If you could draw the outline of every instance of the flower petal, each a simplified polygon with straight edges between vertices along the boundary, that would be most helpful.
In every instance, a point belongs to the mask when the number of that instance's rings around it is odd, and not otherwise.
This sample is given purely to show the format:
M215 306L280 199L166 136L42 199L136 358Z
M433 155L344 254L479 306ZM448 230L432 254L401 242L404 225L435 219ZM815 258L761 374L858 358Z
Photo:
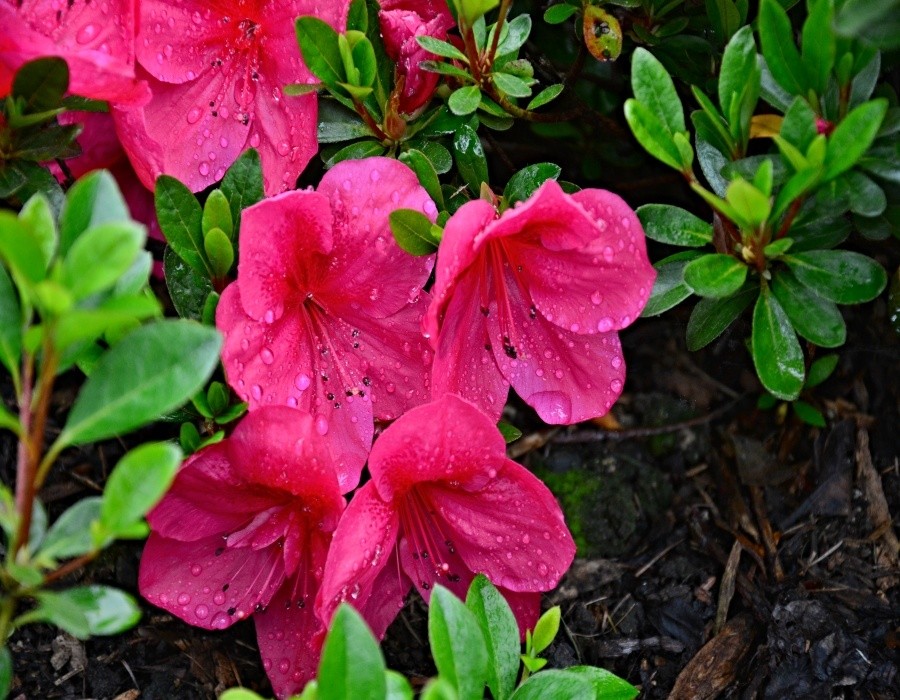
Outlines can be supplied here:
M394 506L380 498L372 482L368 482L354 494L339 523L330 546L321 588L316 603L316 609L321 619L329 621L339 604L346 601L361 611L377 636L381 637L402 606L403 599L410 586L410 582L399 568L394 551L398 538L399 518Z
M139 572L139 589L145 598L191 624L206 629L223 629L253 613L257 605L266 606L285 579L280 550L275 546L257 550L246 548L223 548L223 538L217 535L190 542L183 542L166 538L151 532L144 549Z
M196 2L192 0L177 2L170 0L141 0L141 28L136 41L136 53L138 60L155 79L168 83L183 83L198 78L210 69L215 58L223 58L223 43L234 40L238 24L227 19L227 11L224 7L213 4Z
M401 498L412 488L424 482L436 481L458 483L464 488L475 488L484 483L492 469L500 469L505 459L505 443L494 422L471 404L456 396L448 394L433 402L411 409L390 426L375 443L370 454L369 469L380 496L386 500Z
M518 394L537 411L543 421L553 424L571 424L607 413L622 391L625 374L625 365L618 336L615 332L584 335L560 328L539 313L530 314L520 288L509 278L506 287L509 300L507 328L501 327L501 314L493 307L487 320L495 359L500 370ZM503 337L513 332L514 357L510 357L503 345Z
M322 345L336 325L349 342L353 330L336 319L328 319L329 325L320 336L310 332L310 318L303 311L287 314L271 324L256 322L244 313L238 284L232 284L224 290L217 309L217 327L226 336L222 354L227 380L242 399L249 402L251 411L262 405L284 405L299 408L313 415L315 431L320 435L327 434L341 490L347 492L356 486L370 447L373 434L372 404L367 394L346 396L347 391L360 391L362 371L353 365L349 371L347 363L358 362L356 357Z
M389 213L399 208L410 208L423 213L433 222L436 218L436 207L409 167L388 157L342 161L324 175L317 191L330 199L334 220L334 249L326 283L319 291L324 304L331 312L349 318L362 312L381 319L397 312L419 294L430 274L434 260L432 256L416 257L405 252L395 243L388 221Z
M550 590L555 586L574 558L575 546L556 500L544 484L524 468L512 461L504 458L489 480L478 489L454 488L448 484L431 484L418 486L438 511L441 518L440 529L452 543L469 571L484 573L497 585L513 591L528 592Z

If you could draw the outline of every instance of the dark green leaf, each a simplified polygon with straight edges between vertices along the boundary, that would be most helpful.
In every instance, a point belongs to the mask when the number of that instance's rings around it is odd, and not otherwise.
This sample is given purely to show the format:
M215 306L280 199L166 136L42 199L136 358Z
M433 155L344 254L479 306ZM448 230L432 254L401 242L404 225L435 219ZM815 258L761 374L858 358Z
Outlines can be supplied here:
M595 695L595 700L631 700L637 696L640 691L623 679L602 668L590 666L572 666L565 669L567 673L575 674L587 680L592 684Z
M373 140L362 140L348 145L335 152L325 159L325 166L329 169L338 163L347 160L352 160L363 159L369 157L382 155L386 149L380 142ZM320 153L324 157L325 153Z
M804 387L807 388L813 388L819 385L829 378L836 368L839 358L837 354L830 354L819 358L812 363L809 369Z
M438 241L432 236L431 231L432 224L430 219L417 210L400 208L393 211L389 214L390 227L398 246L410 254L420 256L433 254L437 249Z
M526 200L532 196L536 190L548 180L557 180L561 173L561 169L558 165L551 163L537 163L525 167L514 174L510 179L503 193L506 205L510 206L516 202Z
M800 420L812 426L822 428L826 427L826 420L822 413L811 405L802 400L798 400L792 403L792 407L795 414Z
M424 188L428 194L436 204L438 209L444 209L444 202L437 173L435 168L429 158L422 151L412 148L401 154L399 160L409 166L416 174L420 183Z
M736 318L755 300L759 293L759 287L755 285L748 285L730 297L719 299L701 299L696 305L693 310L686 329L687 348L692 351L698 350L714 340L731 325Z
M78 396L58 441L64 445L92 442L125 433L179 406L201 387L217 364L221 338L215 330L189 321L159 321L132 331L104 355Z
M644 228L647 237L660 242L678 246L701 247L712 242L713 236L713 228L711 224L683 209L674 206L658 204L650 204L638 208L636 212Z
M686 131L682 105L670 76L659 60L640 46L635 51L632 58L631 82L635 97L659 122L669 136Z
M458 171L473 193L479 193L482 183L488 182L488 174L487 163L481 143L474 129L467 125L463 125L456 132L453 143Z
M851 87L851 92L848 105L852 109L870 99L877 85L880 74L881 66L881 57L880 53L875 53L874 57L868 63L853 79Z
M338 609L333 618L330 631L324 645L318 672L318 700L384 700L387 691L384 660L378 643L359 614L345 602Z
M527 107L528 111L535 110L549 103L561 94L564 88L563 83L558 83L549 86L540 91L528 104Z
M101 523L109 533L116 534L141 521L146 514L162 497L169 487L182 460L181 450L172 443L158 442L141 444L124 455L111 473L104 491L101 512Z
M213 290L211 282L207 276L198 274L168 246L164 255L164 274L169 293L176 310L181 317L194 320L200 320L204 302Z
M861 105L850 112L838 125L829 138L822 177L823 181L832 179L851 168L868 149L877 134L888 107L887 99L881 98Z
M869 301L879 295L886 285L887 276L883 267L874 260L861 254L842 250L822 250L786 255L783 259L799 281L823 297L840 304L853 304Z
M625 117L635 137L642 147L651 155L667 165L677 170L682 170L681 155L674 141L674 137L669 134L666 128L649 107L634 99L628 99L625 103Z
M511 700L547 700L551 699L580 700L595 700L596 696L590 680L576 673L570 673L564 670L551 669L534 675L521 685L512 696Z
M699 257L701 253L694 251L686 251L667 258L654 264L657 274L650 297L641 315L646 318L658 315L674 307L693 293L684 281L684 269L689 262Z
M718 84L719 101L723 114L728 115L730 111L732 101L740 98L746 85L755 81L759 81L756 46L753 37L753 32L749 26L744 26L730 39L723 55Z
M21 201L26 201L35 194L43 194L49 201L54 214L58 216L65 202L65 195L59 183L49 170L38 163L18 159L15 163L16 169L26 175L26 182L16 190L16 197Z
M748 267L733 256L722 254L707 254L689 263L684 269L684 281L697 295L704 297L721 298L731 296L741 288L747 276Z
M822 347L838 347L846 341L846 328L842 315L834 303L823 298L807 287L800 283L790 271L782 269L776 272L772 281L772 292L786 314L797 333L807 340Z
M758 375L765 389L778 398L789 401L798 398L804 380L804 368L803 353L791 322L779 303L766 286L764 286L754 308L751 336L751 352Z
M415 37L418 44L429 52L438 56L454 59L467 63L469 59L461 51L451 44L447 42L428 35L420 35Z
M23 113L41 112L59 107L69 84L69 71L67 63L60 57L43 57L38 59L27 62L18 69L13 80L12 91L13 98L24 98Z
M76 299L81 299L109 288L130 268L143 248L146 238L146 229L142 225L131 222L109 222L92 227L85 232L74 242L63 261L62 270L62 282Z
M4 267L0 264L0 361L13 376L18 376L18 367L21 354L22 332L22 318L17 295L10 278ZM0 226L4 225L0 219Z
M480 87L476 85L470 85L455 90L450 96L448 100L448 105L450 109L454 114L462 116L470 114L476 111L481 101L481 96Z
M304 63L311 72L324 84L334 91L339 83L346 82L347 78L340 52L337 32L326 22L314 16L302 16L297 19L295 25L297 38Z
M717 41L720 45L724 44L728 41L741 25L741 18L737 8L733 0L706 0L706 10Z
M798 97L791 105L784 117L780 131L780 136L802 153L806 153L809 146L817 134L815 113L804 98Z
M158 221L161 229L170 247L200 275L208 276L210 272L204 249L202 231L202 210L198 201L188 188L176 179L162 174L155 182L155 202Z
M92 537L91 524L100 518L101 497L88 497L78 501L64 512L54 523L48 532L42 544L40 552L40 556L60 559L78 556L91 552L95 547Z
M850 211L864 217L876 217L882 214L887 207L887 198L884 190L870 178L858 171L853 170L844 174L839 181L849 190Z
M429 639L434 660L441 677L447 680L456 689L459 700L481 700L487 678L488 655L483 637L475 617L455 595L441 585L435 585L431 598L428 623Z
M59 254L64 256L77 238L86 230L103 223L114 222L131 222L130 212L115 180L108 171L102 170L92 172L78 179L68 192L60 217L60 233Z
M577 7L563 2L559 4L553 5L544 12L543 18L546 23L551 24L560 24L577 12Z
M492 73L492 79L495 85L503 92L512 97L528 97L531 93L531 89L528 83L520 78L510 74L502 72Z
M514 616L506 600L483 574L478 574L470 586L466 600L466 606L474 615L486 643L488 660L487 671L487 683L495 700L505 700L513 693L519 666L519 630ZM509 426L521 436L521 432L501 421L498 425L503 433L503 426Z
M319 99L319 108L317 139L320 144L335 143L373 136L370 130L356 113L330 100Z
M780 86L790 94L796 96L805 96L808 85L808 77L800 55L795 45L793 29L786 12L776 0L761 0L758 22L763 55L771 74Z
M522 437L522 431L521 431L513 425L504 421L499 421L497 426L506 443L509 444L517 440Z
M809 80L809 87L819 95L823 95L827 88L830 75L835 62L836 45L835 36L832 26L834 18L834 9L833 0L815 0L809 3L808 15L802 29L802 62Z
M0 698L6 699L10 691L13 679L13 664L11 655L5 643L0 646Z

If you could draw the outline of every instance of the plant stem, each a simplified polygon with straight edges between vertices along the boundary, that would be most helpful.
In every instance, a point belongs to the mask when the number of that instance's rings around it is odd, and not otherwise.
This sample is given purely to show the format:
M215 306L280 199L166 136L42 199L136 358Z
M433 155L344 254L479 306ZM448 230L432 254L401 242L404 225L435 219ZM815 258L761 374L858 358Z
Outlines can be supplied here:
M499 10L499 15L495 26L493 39L489 50L486 57L486 65L493 66L499 42L500 35L511 5L511 0L502 0Z
M788 232L792 224L804 202L805 197L800 197L792 202L775 237L776 240L783 238Z
M384 141L392 141L388 135L383 131L362 103L354 99L353 103L356 111L368 127L379 140Z
M19 395L20 419L22 432L17 446L16 491L15 497L16 511L20 515L19 526L10 544L9 557L14 557L23 541L22 534L26 536L30 528L31 508L34 495L34 485L33 474L30 469L32 463L30 438L32 418L31 410L34 366L33 356L27 352L22 359L22 389Z
M45 585L60 579L69 574L80 569L96 558L100 550L96 550L69 561L44 577L43 585Z

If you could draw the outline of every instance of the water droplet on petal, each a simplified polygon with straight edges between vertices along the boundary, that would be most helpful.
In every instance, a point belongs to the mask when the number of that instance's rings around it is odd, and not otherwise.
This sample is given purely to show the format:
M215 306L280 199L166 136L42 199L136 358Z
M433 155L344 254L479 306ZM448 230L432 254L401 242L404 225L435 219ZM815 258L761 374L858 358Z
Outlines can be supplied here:
M271 349L267 348L263 348L260 353L260 357L261 361L265 364L270 365L274 362L274 355Z
M612 358L611 363L613 368L617 369L621 366L622 362L622 358L617 355Z
M207 618L209 614L209 608L203 604L199 604L195 609L195 613L196 617L202 620Z
M609 386L611 391L618 393L622 390L622 383L620 379L616 379L611 382Z
M201 176L206 176L209 174L210 168L209 164L205 161L201 162L198 169Z
M253 398L257 401L261 399L262 395L262 388L259 384L254 384L251 388L251 394Z
M182 593L178 595L176 602L180 605L184 606L190 603L191 599L190 595L186 593Z
M277 146L277 151L279 155L284 156L288 155L290 151L290 145L285 141L281 141Z
M211 622L212 628L217 629L225 629L230 625L231 621L230 617L224 612L220 610L213 618Z
M311 381L309 376L304 373L299 373L295 378L294 383L297 389L301 391L305 391L310 385Z
M199 576L202 572L202 567L198 564L194 564L191 568L191 574L194 576Z
M258 147L260 143L260 137L258 133L255 133L250 136L249 145L254 148Z
M606 246L603 250L603 257L605 261L610 262L614 259L614 249L610 246Z
M197 122L200 118L202 114L202 110L198 107L194 107L189 111L187 115L187 119L188 123L193 124Z
M220 591L215 594L213 598L213 602L217 605L223 605L225 602L225 597L224 593Z
M613 326L613 322L611 318L605 317L599 321L598 326L598 331L603 332L607 332L611 330Z
M591 295L590 300L594 305L598 305L602 303L602 296L598 290Z
M98 26L92 23L87 24L78 31L76 35L76 41L81 44L86 44L95 38L98 32Z
M327 434L329 429L329 425L327 419L323 416L319 416L315 422L315 429L318 434L323 436Z

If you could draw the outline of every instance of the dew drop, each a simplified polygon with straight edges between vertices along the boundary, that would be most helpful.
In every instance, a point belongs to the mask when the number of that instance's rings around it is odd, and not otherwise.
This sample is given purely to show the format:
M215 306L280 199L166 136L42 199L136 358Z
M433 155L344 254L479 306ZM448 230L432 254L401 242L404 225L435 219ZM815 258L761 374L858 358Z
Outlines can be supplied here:
M249 145L254 148L258 147L260 143L260 137L258 133L255 133L250 136Z
M602 296L599 291L596 291L591 295L590 300L594 305L598 305L602 303Z
M202 567L198 564L194 564L191 568L191 574L194 576L199 576L202 572Z
M267 365L271 365L274 361L274 355L271 349L267 348L263 348L260 353L260 358L263 363Z
M81 44L87 44L96 37L98 30L97 25L90 23L82 27L76 34L76 41Z
M217 629L224 629L228 627L231 621L229 616L224 612L220 610L213 618L211 622L212 628Z
M178 595L176 602L180 605L184 606L189 604L191 600L191 596L186 593L182 593Z
M187 119L188 123L193 124L197 122L201 118L202 110L198 107L194 107L189 111L187 115Z
M311 382L310 377L304 373L299 373L295 378L294 383L296 388L301 391L305 391L310 386Z
M617 355L612 358L611 363L613 368L617 369L621 366L622 362L622 358Z
M610 262L614 259L614 249L610 246L606 246L603 250L603 257L605 261Z
M254 384L251 388L251 396L257 401L261 399L262 395L262 388L259 384Z
M287 156L290 151L290 145L285 141L281 141L277 146L277 151L279 155L283 156Z
M598 326L598 330L601 332L606 332L610 331L613 326L613 322L611 318L605 317L599 321Z
M622 390L622 382L618 379L614 379L609 386L611 391L618 393Z
M203 604L199 604L195 609L195 613L196 617L202 620L207 618L209 614L209 608Z
M210 168L209 164L205 161L200 164L198 169L201 176L206 176L209 174Z
M221 592L217 592L213 598L213 602L217 605L223 605L225 602L225 595Z
M323 416L319 416L315 422L315 429L318 434L323 436L327 434L329 429L329 425L327 419Z
M279 662L278 669L282 674L286 674L290 668L290 662L288 659L284 659Z

